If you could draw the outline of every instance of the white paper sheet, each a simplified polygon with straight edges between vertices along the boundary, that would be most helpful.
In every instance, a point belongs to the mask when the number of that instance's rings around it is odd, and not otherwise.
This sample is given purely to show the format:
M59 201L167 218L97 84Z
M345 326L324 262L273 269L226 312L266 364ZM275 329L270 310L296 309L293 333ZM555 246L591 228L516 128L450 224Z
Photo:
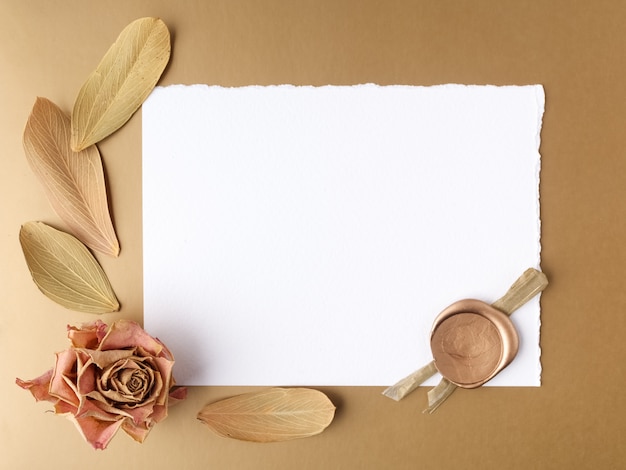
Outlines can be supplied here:
M427 87L365 85L314 87L283 86L230 88L196 85L157 88L143 105L143 157L144 321L146 330L162 339L176 356L176 381L188 385L390 385L431 360L428 335L434 318L443 308L464 297L494 302L526 268L540 266L539 147L544 95L542 86L503 87L447 85ZM540 385L539 302L536 298L511 316L520 334L520 351L514 362L488 385L533 386Z

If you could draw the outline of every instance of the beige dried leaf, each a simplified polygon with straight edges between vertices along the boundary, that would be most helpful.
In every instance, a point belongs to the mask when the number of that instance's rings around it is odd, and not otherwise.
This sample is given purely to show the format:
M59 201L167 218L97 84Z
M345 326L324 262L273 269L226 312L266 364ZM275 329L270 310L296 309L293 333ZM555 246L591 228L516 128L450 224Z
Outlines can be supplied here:
M52 300L69 309L89 313L104 313L118 311L120 306L106 275L94 257L80 241L71 235L52 228L41 222L28 222L21 227L19 238L26 261L34 282L43 293Z
M75 102L71 118L71 145L74 150L81 150L105 138L125 124L140 106L154 88L169 60L170 54L170 36L166 25L158 18L146 17L134 21L124 29L80 90Z
M53 208L78 239L92 249L111 256L118 256L120 248L111 220L108 205L103 167L99 151L95 145L90 146L80 152L74 152L70 146L70 118L52 102L44 98L38 98L28 119L23 138L23 143L27 159L32 169L42 184Z
M198 414L198 418L219 435L236 439L255 442L275 442L307 437L321 433L333 420L335 407L325 394L316 390L304 388L272 388L263 391L249 393L225 399L205 406Z

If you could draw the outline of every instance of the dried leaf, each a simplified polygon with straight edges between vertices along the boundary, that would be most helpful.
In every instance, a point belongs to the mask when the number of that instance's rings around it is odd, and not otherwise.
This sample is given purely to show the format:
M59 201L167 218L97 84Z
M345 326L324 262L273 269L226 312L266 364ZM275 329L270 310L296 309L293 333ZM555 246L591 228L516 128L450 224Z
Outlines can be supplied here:
M107 52L96 69L88 78L80 90L73 108L71 120L72 149L81 150L105 138L126 123L147 97L155 86L169 60L170 54L170 38L168 29L161 19L148 17L136 20L127 26Z
M95 145L90 146L80 152L74 152L70 146L70 118L52 102L44 98L37 98L24 132L23 143L27 159L32 169L43 185L48 198L57 213L77 237L90 248L108 255L117 256L119 252L119 244L112 224L108 206L103 168L99 151Z
M321 433L333 420L335 407L323 392L304 388L273 388L267 390L245 394L225 399L205 406L198 414L198 418L219 435L246 441L261 442L271 442L288 440L312 436Z
M28 222L22 226L19 237L28 267L35 283L44 294L57 303L69 309L89 313L105 313L119 310L119 303L104 272L96 260L82 243L71 235L52 228L41 222Z

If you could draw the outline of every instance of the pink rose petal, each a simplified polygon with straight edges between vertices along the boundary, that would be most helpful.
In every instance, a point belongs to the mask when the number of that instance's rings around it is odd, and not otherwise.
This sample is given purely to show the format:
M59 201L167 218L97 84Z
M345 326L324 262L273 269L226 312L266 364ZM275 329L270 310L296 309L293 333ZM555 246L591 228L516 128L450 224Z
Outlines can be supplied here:
M78 408L71 404L61 400L55 398L55 404L54 406L55 410L55 414L61 415L66 414L76 415Z
M73 347L80 348L96 349L101 341L104 337L108 328L106 324L100 320L98 320L92 323L85 323L79 328L68 325L68 335Z
M50 383L53 373L53 369L51 369L39 377L32 380L25 381L18 378L16 380L16 384L22 388L29 390L37 401L55 401L56 399L50 396L49 391Z
M97 366L91 362L84 365L78 375L76 383L77 383L77 390L79 395L84 396L92 392L96 389L96 370Z
M96 449L105 449L122 424L122 420L108 421L100 420L92 416L88 416L84 417L74 417L74 421L84 438L88 442Z
M155 405L153 408L152 419L154 423L158 423L164 419L168 416L168 407L165 405Z
M76 376L77 362L78 362L77 355L75 350L70 349L56 354L57 359L50 385L49 391L51 395L76 406L80 405L74 382Z
M154 359L154 363L158 368L164 380L172 377L172 371L174 364L174 362L168 359L158 357ZM166 381L165 386L169 389L170 387L170 381Z
M186 399L188 390L187 387L178 387L174 389L173 389L169 395L169 406L172 406L176 404L185 399Z
M135 346L141 347L152 355L157 356L162 352L163 348L160 342L156 340L145 332L141 326L134 322L126 320L118 320L112 324L107 334L100 343L99 349L103 351L118 349L123 349Z
M84 399L76 413L76 417L83 417L90 416L106 421L119 419L127 417L131 418L131 415L124 410L108 404L108 403L94 399ZM92 398L93 395L98 394L98 392L92 392L87 398Z
M154 405L146 405L148 406L143 406L132 409L125 409L126 412L132 416L132 419L135 425L139 425L144 422L151 418L154 413Z

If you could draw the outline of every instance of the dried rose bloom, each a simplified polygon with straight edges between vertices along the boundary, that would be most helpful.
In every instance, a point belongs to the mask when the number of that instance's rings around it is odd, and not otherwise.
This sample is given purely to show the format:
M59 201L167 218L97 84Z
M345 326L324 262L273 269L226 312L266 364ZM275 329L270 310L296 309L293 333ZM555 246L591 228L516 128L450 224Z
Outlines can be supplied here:
M98 320L78 328L68 326L68 337L72 343L70 349L56 354L55 367L36 379L25 381L17 378L16 383L21 387L30 391L37 401L44 400L53 403L56 414L65 414L73 421L86 440L96 449L104 449L120 427L136 441L143 442L153 425L167 417L168 406L185 398L187 389L183 387L173 388L175 384L172 374L174 359L169 350L157 339L150 336L135 322L122 320L114 322L110 327Z

